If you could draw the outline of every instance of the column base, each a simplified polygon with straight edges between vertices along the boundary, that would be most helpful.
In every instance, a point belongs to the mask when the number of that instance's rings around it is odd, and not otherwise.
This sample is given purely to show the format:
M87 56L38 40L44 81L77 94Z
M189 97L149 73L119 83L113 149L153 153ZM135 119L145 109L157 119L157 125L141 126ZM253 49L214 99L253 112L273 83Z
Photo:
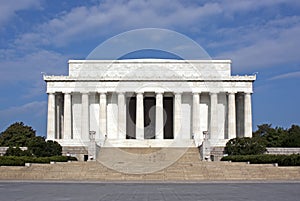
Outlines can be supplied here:
M230 140L228 139L211 139L207 140L209 141L211 147L222 146L226 146L226 143Z
M136 148L140 148L159 147L195 147L194 141L190 139L185 140L163 139L155 139L139 140L133 139L121 140L115 139L117 140L110 139L105 141L104 147L122 147L131 148L129 147Z

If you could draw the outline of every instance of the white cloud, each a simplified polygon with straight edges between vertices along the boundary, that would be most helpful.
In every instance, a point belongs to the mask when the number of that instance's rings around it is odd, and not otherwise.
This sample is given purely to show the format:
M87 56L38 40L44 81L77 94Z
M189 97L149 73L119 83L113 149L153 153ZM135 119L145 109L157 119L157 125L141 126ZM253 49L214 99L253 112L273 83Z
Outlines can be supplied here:
M45 126L46 117L47 111L47 102L45 101L33 101L35 102L30 102L23 105L16 106L1 110L0 111L0 131L5 129L6 128L11 124L15 122L23 122L27 125L29 125L36 129L38 134L44 134L46 129Z
M245 0L220 0L219 3L222 4L223 9L224 7L224 12L231 14L243 12L247 11L246 12L259 9L262 8L273 6L285 3L291 3L298 2L295 0L265 0L261 1Z
M296 78L300 78L300 71L296 71L298 72L292 72L279 75L273 77L268 80L274 80L285 79Z
M4 0L0 1L0 26L2 26L9 22L11 18L15 16L17 11L29 9L34 8L40 8L40 0Z
M218 3L208 3L198 6L188 4L186 5L180 1L173 1L169 0L161 1L142 1L135 0L131 1L105 1L96 6L86 7L83 6L74 8L70 11L50 20L47 22L38 26L34 32L21 35L16 41L17 45L31 44L42 45L66 46L67 45L74 41L79 41L88 38L92 38L109 34L116 33L130 29L146 27L157 27L166 28L183 27L187 28L196 23L197 23L197 26L202 26L200 22L205 23L206 17L212 16L220 14L222 11Z
M1 83L9 82L31 81L39 79L43 79L42 78L41 72L45 72L50 74L65 73L67 70L67 65L68 55L62 55L58 53L50 51L42 50L37 51L29 53L22 57L18 57L16 53L9 54L8 58L4 59L0 61L0 74L6 76L2 76L0 82ZM3 49L2 52L6 52Z
M114 1L102 1L97 5L76 7L67 12L65 11L44 23L36 26L37 28L31 32L25 33L19 36L15 41L15 48L21 50L40 51L39 48L56 47L67 47L72 43L95 40L100 37L111 36L117 33L131 29L147 27L169 28L175 30L184 30L188 33L196 30L196 34L203 31L207 38L213 38L214 42L209 43L209 47L216 48L229 47L221 52L218 57L232 58L236 64L244 69L255 67L259 68L267 65L271 65L284 62L290 59L293 61L298 59L295 51L288 55L285 53L291 49L295 50L299 40L296 37L299 32L299 17L295 16L285 18L278 18L264 24L258 24L254 23L232 28L223 28L223 24L215 25L211 22L223 22L223 17L228 15L232 16L237 13L244 13L263 8L267 8L283 4L292 5L298 5L295 0L271 0L259 1L245 0L209 1L208 3L198 4L193 1L186 2L169 0L159 1L133 0L131 1L118 0ZM15 61L13 66L22 64ZM46 62L48 58L44 57Z
M255 70L268 67L277 66L285 63L300 62L298 50L300 45L299 35L300 35L300 16L292 16L289 17L272 20L265 24L256 27L252 25L240 27L220 30L220 32L230 39L223 42L210 44L211 47L218 48L225 45L230 47L216 57L220 58L230 58L233 60L233 64L236 66L235 71L251 70Z
M47 104L47 102L45 101L36 101L28 103L27 103L23 105L11 107L7 109L1 110L0 111L0 115L2 118L5 117L11 116L16 117L20 116L18 115L31 114L32 116L39 117L44 117L46 112Z

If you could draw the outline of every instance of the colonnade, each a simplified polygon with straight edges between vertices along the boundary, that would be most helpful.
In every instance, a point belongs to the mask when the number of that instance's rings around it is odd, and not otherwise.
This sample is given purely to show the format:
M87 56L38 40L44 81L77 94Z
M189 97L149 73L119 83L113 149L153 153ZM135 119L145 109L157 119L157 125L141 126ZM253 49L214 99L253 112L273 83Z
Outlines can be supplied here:
M48 93L48 111L47 134L47 139L52 140L57 139L72 140L72 93L63 93L64 100L63 103L63 119L61 123L62 129L62 134L58 136L57 121L61 121L56 116L56 108L57 104L56 97L57 93ZM243 121L243 136L248 137L252 137L252 122L251 99L251 93L243 93L243 112L242 116L237 116L236 101L236 92L226 92L227 96L227 105L226 111L228 140L237 136L237 119L242 117ZM210 139L218 139L218 112L217 106L218 102L218 91L209 93L210 98L209 111L210 109L209 122L210 122L208 131ZM190 137L190 133L182 133L184 136L178 136L182 122L182 93L177 93L173 93L173 122L174 138L182 137L185 139ZM155 95L156 102L155 111L155 139L164 139L164 119L163 102L164 92L156 92ZM118 139L126 139L126 93L120 91L117 95L118 114L117 115ZM192 93L192 136L196 136L203 140L203 135L200 128L201 108L200 110L201 96L201 92L196 93ZM81 127L80 125L81 139L84 141L89 141L89 93L81 93ZM136 139L140 140L144 139L144 92L136 92ZM100 92L95 94L99 95L99 133L103 136L107 136L108 129L107 126L107 93Z

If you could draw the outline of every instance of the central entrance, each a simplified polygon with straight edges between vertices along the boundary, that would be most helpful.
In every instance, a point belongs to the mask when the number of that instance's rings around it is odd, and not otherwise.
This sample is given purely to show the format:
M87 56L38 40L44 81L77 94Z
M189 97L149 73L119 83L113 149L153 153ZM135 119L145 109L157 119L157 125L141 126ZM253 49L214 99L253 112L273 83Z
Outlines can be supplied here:
M156 101L155 97L145 97L144 100L144 139L155 139L155 111Z
M155 135L156 133L155 129L156 105L156 98L154 97L144 97L143 101L144 109L144 139L155 139ZM126 100L126 139L136 139L136 97L128 97ZM173 103L174 105L173 97L163 97L163 103L164 115L163 119L164 125L164 139L174 139L173 130Z

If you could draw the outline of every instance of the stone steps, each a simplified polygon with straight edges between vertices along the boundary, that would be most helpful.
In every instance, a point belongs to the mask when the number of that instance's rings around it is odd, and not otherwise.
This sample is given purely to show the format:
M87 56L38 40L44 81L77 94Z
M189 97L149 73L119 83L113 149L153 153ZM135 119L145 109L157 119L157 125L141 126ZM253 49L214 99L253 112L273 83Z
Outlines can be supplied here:
M80 180L103 181L177 181L232 180L300 180L300 167L275 167L270 164L251 164L241 163L219 162L208 162L200 161L199 156L199 152L197 148L181 149L169 148L171 149L151 148L138 148L130 149L130 148L115 150L110 148L106 149L102 149L99 157L99 161L81 162L74 162L50 164L33 164L29 167L0 167L0 179L27 180L37 179L38 180ZM106 160L114 162L107 164Z

